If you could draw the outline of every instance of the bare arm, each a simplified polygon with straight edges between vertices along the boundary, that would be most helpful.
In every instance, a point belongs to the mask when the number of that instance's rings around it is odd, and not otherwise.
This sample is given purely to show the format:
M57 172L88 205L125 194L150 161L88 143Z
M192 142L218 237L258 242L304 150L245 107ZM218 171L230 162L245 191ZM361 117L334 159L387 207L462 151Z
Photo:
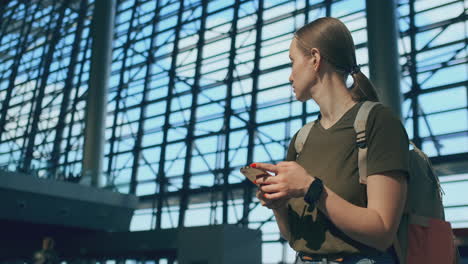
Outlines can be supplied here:
M282 237L288 241L290 241L290 231L288 225L288 209L287 205L282 207L281 207L273 209L273 210L276 220L278 226Z
M281 236L289 242L290 236L290 231L288 225L288 207L287 205L288 199L271 200L264 197L264 193L258 189L256 195L260 201L261 205L273 210L273 211Z
M368 201L368 207L359 207L348 202L326 187L322 196L318 204L318 208L341 230L353 239L360 242L383 251L387 249L392 243L396 233L403 210L406 199L406 193L407 187L404 172L394 171L378 174L369 176L367 185ZM274 200L286 197L303 197L314 178L309 175L301 166L294 162L283 162L270 169L278 175L260 181L269 185L262 186L262 191L266 192L266 198ZM258 164L260 168L264 164Z
M359 207L348 202L326 187L325 192L318 204L318 208L329 217L332 222L351 238L365 244L383 251L387 249L392 243L395 237L403 210L406 197L407 188L405 175L401 172L397 171L385 172L387 173L373 175L368 177L367 191L368 195L368 204L367 208Z

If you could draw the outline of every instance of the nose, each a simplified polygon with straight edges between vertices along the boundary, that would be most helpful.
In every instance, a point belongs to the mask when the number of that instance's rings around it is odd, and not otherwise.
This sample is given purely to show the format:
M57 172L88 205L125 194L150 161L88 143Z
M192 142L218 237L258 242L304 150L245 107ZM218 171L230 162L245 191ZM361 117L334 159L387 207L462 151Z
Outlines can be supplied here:
M293 85L292 73L291 75L290 73L289 79L288 79L291 85Z

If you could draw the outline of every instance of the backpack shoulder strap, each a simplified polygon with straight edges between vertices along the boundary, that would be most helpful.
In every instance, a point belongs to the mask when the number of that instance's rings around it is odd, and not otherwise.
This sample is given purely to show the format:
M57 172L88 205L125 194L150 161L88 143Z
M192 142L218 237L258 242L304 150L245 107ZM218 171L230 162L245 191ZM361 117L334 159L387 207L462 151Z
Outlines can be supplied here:
M317 120L310 122L305 125L299 130L294 143L294 146L297 154L296 155L296 159L298 158L302 150L306 140L309 134L311 129L317 121Z
M356 143L358 147L358 159L359 177L359 181L362 185L367 183L367 143L366 126L369 115L371 111L374 107L381 103L377 102L365 101L360 107L357 114L354 124L354 128L356 133Z

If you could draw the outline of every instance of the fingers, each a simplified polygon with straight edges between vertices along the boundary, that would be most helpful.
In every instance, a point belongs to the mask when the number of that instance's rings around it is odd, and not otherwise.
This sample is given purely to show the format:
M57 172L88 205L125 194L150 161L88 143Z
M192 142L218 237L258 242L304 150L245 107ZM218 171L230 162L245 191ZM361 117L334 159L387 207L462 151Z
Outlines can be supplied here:
M271 205L272 201L269 200L264 197L264 193L262 191L258 190L256 196L260 202L261 205L264 206L269 207Z
M294 161L281 161L283 162L279 162L277 165L277 167L286 167L296 164L296 162Z
M258 189L256 193L256 196L259 200L263 202L267 202L265 197L265 193L259 189Z
M256 176L256 180L254 181L254 185L255 183L259 188L260 186L260 180L264 180L272 175L266 174L263 175L258 175Z
M261 205L270 209L280 208L281 207L286 205L288 201L288 200L281 199L271 200L264 197L262 197L259 201Z
M255 179L255 184L260 185L272 184L277 183L276 176L269 176L267 177L257 177L256 181Z
M250 166L254 168L262 169L263 170L272 172L277 173L278 171L277 166L272 164L266 163L252 163Z
M266 193L265 192L264 197L271 200L276 200L281 198L285 198L287 194L283 192L278 192L274 193Z
M280 189L280 188L279 184L264 184L259 187L260 190L265 193L273 193L282 191Z
M261 196L263 195L260 189L258 189L256 193L256 196L260 201L262 197Z

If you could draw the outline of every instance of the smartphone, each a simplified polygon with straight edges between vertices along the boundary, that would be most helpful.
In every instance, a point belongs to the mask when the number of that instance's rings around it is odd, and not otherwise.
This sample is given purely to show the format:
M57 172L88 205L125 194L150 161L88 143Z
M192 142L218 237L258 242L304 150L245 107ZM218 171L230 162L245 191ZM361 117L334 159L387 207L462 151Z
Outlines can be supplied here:
M245 166L240 169L240 172L252 182L254 183L258 176L271 176L268 173L260 169L251 167L249 166Z

